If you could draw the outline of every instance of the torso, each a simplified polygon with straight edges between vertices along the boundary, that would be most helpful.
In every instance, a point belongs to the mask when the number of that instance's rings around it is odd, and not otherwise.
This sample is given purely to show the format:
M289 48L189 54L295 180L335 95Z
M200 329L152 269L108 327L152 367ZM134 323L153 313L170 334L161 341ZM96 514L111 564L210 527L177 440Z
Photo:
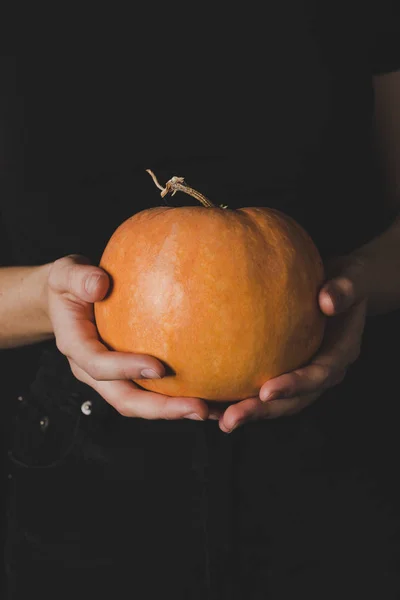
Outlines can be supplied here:
M46 262L68 253L82 252L97 263L107 240L120 222L135 212L164 202L144 169L152 168L163 183L173 175L185 176L187 182L218 204L223 203L232 208L253 205L272 206L292 215L309 231L324 257L344 253L371 237L381 226L381 185L371 146L372 86L362 28L355 31L347 21L333 22L334 15L318 15L311 1L282 3L262 21L255 14L227 21L223 32L210 22L208 31L192 32L188 39L181 29L155 31L154 23L143 24L133 32L130 54L121 54L27 57L19 63L19 86L25 102L23 186L4 210L12 233L16 263ZM188 204L189 198L178 194L173 199L174 204Z

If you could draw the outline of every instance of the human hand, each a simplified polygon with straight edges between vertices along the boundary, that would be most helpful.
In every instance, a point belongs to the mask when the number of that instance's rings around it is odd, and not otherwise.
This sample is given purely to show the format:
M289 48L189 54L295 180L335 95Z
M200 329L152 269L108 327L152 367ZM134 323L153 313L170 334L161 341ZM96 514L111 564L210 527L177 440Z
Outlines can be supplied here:
M324 340L318 352L306 366L267 381L261 388L259 396L240 401L225 408L215 406L210 409L209 418L218 419L221 431L228 432L249 421L268 419L296 414L316 400L325 390L342 382L348 368L359 356L366 315L367 297L366 269L364 262L360 259L344 257L336 260L330 269L331 277L320 290L319 297L320 309L328 318Z
M90 264L88 260L82 256L72 255L55 260L49 271L47 288L48 314L52 324L57 347L68 359L72 372L76 378L94 389L123 416L150 419L183 419L205 420L208 415L208 406L203 400L196 398L175 398L142 390L131 380L145 378L160 378L164 376L165 370L161 362L151 356L110 351L100 341L95 323L93 304L104 298L109 287L109 278L105 271Z

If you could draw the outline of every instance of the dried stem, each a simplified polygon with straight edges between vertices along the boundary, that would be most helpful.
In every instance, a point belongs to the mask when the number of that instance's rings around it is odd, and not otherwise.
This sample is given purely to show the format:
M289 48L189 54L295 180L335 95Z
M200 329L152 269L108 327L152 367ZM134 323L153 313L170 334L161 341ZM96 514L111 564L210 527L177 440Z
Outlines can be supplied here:
M197 200L205 207L212 207L216 208L216 206L203 195L192 188L186 184L183 177L174 176L168 181L164 187L159 183L154 173L150 169L146 169L152 178L155 184L161 191L161 197L165 197L169 193L173 196L177 191L181 191L188 194L193 197ZM222 208L226 208L224 205Z

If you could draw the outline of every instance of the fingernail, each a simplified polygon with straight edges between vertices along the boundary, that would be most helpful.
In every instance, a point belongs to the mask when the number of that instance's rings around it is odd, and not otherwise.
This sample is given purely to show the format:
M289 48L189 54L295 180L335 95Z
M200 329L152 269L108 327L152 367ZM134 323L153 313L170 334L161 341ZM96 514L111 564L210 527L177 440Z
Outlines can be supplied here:
M161 377L154 369L148 368L146 368L142 370L141 373L142 378L149 379L160 379Z
M200 417L197 413L192 413L190 414L185 416L184 418L192 420L200 421L204 421L204 419Z
M231 433L244 423L246 421L239 421L229 430L227 430L227 433Z
M284 397L284 393L280 391L276 391L274 392L261 393L260 396L260 400L263 402L265 402L278 399L280 397Z
M334 310L336 311L340 310L340 309L343 304L345 297L343 293L339 290L335 288L331 287L327 290L332 303Z
M100 275L96 274L92 274L86 279L85 284L85 288L87 293L92 294L96 289L98 282L100 278Z

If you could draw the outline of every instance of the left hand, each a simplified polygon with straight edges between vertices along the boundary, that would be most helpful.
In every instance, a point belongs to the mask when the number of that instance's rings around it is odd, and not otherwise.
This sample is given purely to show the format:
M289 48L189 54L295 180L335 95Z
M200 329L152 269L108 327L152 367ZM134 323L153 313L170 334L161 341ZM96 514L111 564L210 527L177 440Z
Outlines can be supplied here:
M320 309L328 318L324 340L318 352L306 366L267 381L262 387L258 397L249 398L230 405L226 409L210 406L210 418L219 419L220 430L229 433L245 422L294 415L312 403L327 389L336 385L342 381L348 368L359 356L366 315L368 292L367 294L366 268L363 260L350 257L338 258L331 268L332 278L327 281L319 292L319 301Z

